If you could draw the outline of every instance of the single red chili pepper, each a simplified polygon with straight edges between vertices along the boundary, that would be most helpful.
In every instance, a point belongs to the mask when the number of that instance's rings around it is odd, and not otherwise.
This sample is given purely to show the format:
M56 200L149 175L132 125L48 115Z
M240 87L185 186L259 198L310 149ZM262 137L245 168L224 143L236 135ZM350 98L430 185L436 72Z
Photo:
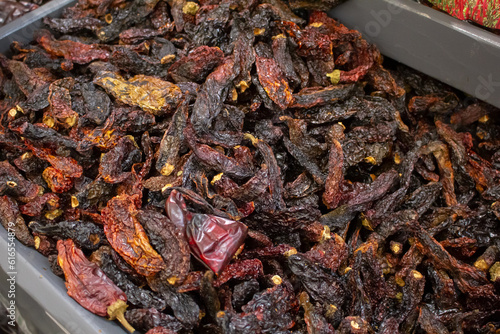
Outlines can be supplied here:
M247 226L239 222L226 219L215 216L202 214L194 214L193 217L186 227L186 233L191 250L194 255L200 259L212 270L218 274L225 268L241 245L242 245L247 233Z
M127 306L127 298L124 292L114 284L96 264L89 261L80 249L76 247L74 242L70 239L58 240L57 244L58 256L58 263L64 273L66 280L67 293L81 305L88 310L100 316L108 316L110 320L116 319L128 330L132 333L136 330L128 323L124 317L124 313Z
M174 189L168 199L166 205L166 210L170 220L184 231L192 254L204 263L213 271L218 274L225 268L245 240L248 228L243 223L211 215L192 213L187 210L184 200L181 194Z

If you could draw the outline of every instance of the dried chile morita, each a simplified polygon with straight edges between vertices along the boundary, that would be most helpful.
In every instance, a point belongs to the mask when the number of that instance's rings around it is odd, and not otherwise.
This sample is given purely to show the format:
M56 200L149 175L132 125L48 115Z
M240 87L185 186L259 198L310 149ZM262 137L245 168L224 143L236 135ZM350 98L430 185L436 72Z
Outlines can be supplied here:
M103 244L105 237L102 227L99 226L91 222L77 221L61 221L54 224L43 225L34 221L29 223L29 227L32 231L43 235L54 236L64 239L70 239L81 248L92 250L99 248L99 246Z
M292 334L315 333L497 333L500 329L500 110L384 57L374 46L325 12L344 0L199 0L82 0L63 11L61 18L46 18L31 43L12 42L9 56L0 55L0 222L11 236L47 257L53 273L66 279L69 294L90 311L111 318L121 316L142 333Z
M153 292L140 287L134 283L134 277L119 269L121 268L113 261L113 252L109 246L103 246L91 254L90 260L98 265L103 271L127 296L128 302L138 307L151 308L159 310L165 309L166 305L165 301L160 296Z
M166 267L158 274L172 284L180 283L184 281L190 269L190 263L189 246L184 236L183 231L178 229L167 217L153 210L141 210L137 215L138 220L143 224L150 237L151 242L153 243L165 262Z

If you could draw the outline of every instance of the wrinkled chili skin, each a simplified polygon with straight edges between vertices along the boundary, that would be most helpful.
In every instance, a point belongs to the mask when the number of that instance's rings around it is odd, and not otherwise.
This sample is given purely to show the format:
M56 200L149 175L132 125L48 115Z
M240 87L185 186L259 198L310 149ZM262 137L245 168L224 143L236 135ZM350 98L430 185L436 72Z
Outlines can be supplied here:
M166 268L159 272L161 276L175 283L183 282L187 275L190 269L190 259L189 246L182 231L177 228L167 217L152 210L141 210L137 215L138 220L140 221L148 233L152 244L154 245L165 262Z
M37 147L26 141L26 145L32 152L37 158L44 160L51 164L54 169L66 177L75 178L79 178L83 173L83 168L74 158L70 157L61 156L54 153L52 149L46 148L41 148Z
M57 244L58 256L58 262L63 270L66 280L66 287L68 290L68 294L89 311L101 316L108 316L107 307L119 300L126 302L126 297L122 290L117 287L102 271L97 265L87 260L82 251L75 246L70 238L65 240L59 240Z
M257 259L252 259L248 260L245 260L231 264L224 269L217 278L215 285L219 286L225 283L231 279L244 280L254 279L258 278L263 275L263 267L261 262Z
M70 238L78 247L90 250L94 250L100 247L105 241L105 236L102 227L90 222L78 221L60 221L55 224L45 225L33 221L28 225L32 231L49 236L55 236L64 239Z
M220 299L218 295L217 289L213 286L214 280L214 274L210 271L206 271L201 280L200 285L200 294L202 298L204 304L207 309L209 315L213 320L217 319L217 314L221 308L221 304Z
M147 308L153 308L159 310L163 310L166 306L165 301L153 292L142 288L138 286L133 282L130 279L127 274L120 270L113 260L112 252L107 245L103 247L91 254L91 261L97 263L106 275L126 294L128 302L138 307Z
M165 210L172 223L173 223L182 234L184 234L187 223L192 219L192 214L187 209L186 204L181 194L177 190L173 190L170 194L165 203Z
M211 126L212 121L222 108L222 105L228 93L228 87L231 82L237 76L234 72L234 59L226 57L220 65L209 75L200 89L200 91L193 107L193 111L191 117L191 121L197 133L201 133L206 132Z
M8 161L2 161L0 164L0 181L2 185L0 187L0 194L7 194L15 197L20 199L24 198L27 200L32 200L38 195L39 189L37 185L30 181L25 179Z
M73 186L73 180L58 171L52 167L47 167L44 171L42 175L49 188L55 193L64 193L70 190Z
M319 310L310 303L309 298L306 292L302 292L299 296L299 302L304 310L304 319L307 325L309 333L310 332L326 333L334 333L335 331L332 325L328 323L324 316L323 316Z
M10 196L5 195L0 197L0 221L2 225L10 234L15 236L20 241L27 246L34 246L35 244L33 237L30 233L20 212L17 202L9 197Z
M173 119L163 136L157 153L156 168L162 175L169 176L174 170L176 164L180 161L179 153L183 140L183 130L186 125L187 113L187 101L184 101L178 108L174 114Z
M62 57L75 63L83 64L88 63L94 60L107 60L110 55L109 51L100 47L99 45L89 45L68 40L64 41L55 41L49 32L47 30L38 32L37 41L46 51L55 56Z
M225 268L238 249L243 243L246 237L247 231L247 226L238 221L234 221L212 215L194 214L188 211L183 197L178 191L173 190L166 202L166 210L172 222L177 228L177 233L174 228L173 233L181 236L181 240L187 240L192 254L199 259L212 270L218 274Z
M174 332L178 332L183 328L181 323L172 316L160 312L153 308L148 309L138 309L128 310L125 314L126 319L131 325L140 330L148 331L160 326L166 329Z
M217 66L222 62L224 54L219 48L205 46L201 46L191 51L187 56L182 58L169 67L169 73L177 83L185 81L190 82L200 82Z
M247 227L242 223L210 215L194 214L193 217L186 227L186 235L193 254L199 258L212 269L215 273L219 273L229 262L232 256L241 245L246 236L247 231Z
M127 80L117 73L106 71L102 71L94 78L93 82L105 89L108 93L126 104L139 107L145 111L158 116L175 109L177 102L182 96L181 90L175 85L167 81L162 80L156 77L139 74Z
M234 314L227 312L220 321L223 328L237 328L242 325L243 328L250 329L257 332L261 331L266 332L277 332L286 330L292 327L294 323L292 316L296 311L298 303L293 294L284 284L274 286L254 295L252 299L249 303L242 307L243 313L238 313Z
M330 150L329 159L329 172L327 177L325 181L325 191L323 195L323 201L330 209L336 208L340 200L339 196L341 184L343 181L343 153L341 145L338 140L334 139Z
M111 24L102 28L97 31L97 36L101 41L106 42L110 41L116 38L120 33L124 27L131 26L144 20L146 16L152 12L155 6L158 2L158 0L138 0L132 2L118 17L113 20Z
M271 100L278 105L279 109L285 109L294 102L291 89L290 90L288 83L284 78L278 66L270 54L271 52L266 44L260 43L255 47L256 57L256 67L260 82Z
M105 182L114 184L117 183L121 183L131 176L129 172L123 171L123 169L129 169L134 162L134 160L139 161L141 152L135 148L133 140L127 137L122 137L115 146L109 151L103 154L99 166L99 172Z
M104 231L108 240L111 245L125 260L129 264L141 275L148 276L156 273L165 268L164 262L160 255L153 249L143 228L135 216L137 210L133 196L121 195L110 200L106 208L102 210L102 215L104 222Z
M148 279L149 286L155 291L162 295L169 308L171 309L175 317L175 322L180 321L184 327L189 330L197 326L199 322L200 308L193 298L188 293L180 293L171 285L158 276L153 276Z
M184 130L184 134L187 142L192 149L194 153L201 162L209 168L219 172L222 172L230 176L240 179L252 176L254 172L252 166L248 165L245 161L241 162L233 158L227 156L205 144L201 144L196 141L195 133L193 127L187 126Z
M316 300L323 301L335 305L342 305L346 299L346 295L343 288L344 284L335 274L330 274L323 272L321 268L302 255L297 254L289 256L288 261L290 269L295 275L299 276L304 287L309 294Z

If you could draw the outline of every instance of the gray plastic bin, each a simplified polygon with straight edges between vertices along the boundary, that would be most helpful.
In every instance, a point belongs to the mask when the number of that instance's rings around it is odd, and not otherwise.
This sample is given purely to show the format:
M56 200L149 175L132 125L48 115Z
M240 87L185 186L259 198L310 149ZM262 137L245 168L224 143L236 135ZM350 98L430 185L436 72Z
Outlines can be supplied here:
M455 18L436 10L410 0L350 0L329 12L330 16L338 19L348 27L359 30L367 40L378 46L382 54L409 66L462 91L500 108L500 37L486 30Z
M8 53L10 45L13 41L18 41L23 43L30 42L33 38L33 33L42 26L42 19L47 16L54 17L61 15L63 9L75 3L75 0L52 0L46 4L24 15L12 22L0 28L0 53Z

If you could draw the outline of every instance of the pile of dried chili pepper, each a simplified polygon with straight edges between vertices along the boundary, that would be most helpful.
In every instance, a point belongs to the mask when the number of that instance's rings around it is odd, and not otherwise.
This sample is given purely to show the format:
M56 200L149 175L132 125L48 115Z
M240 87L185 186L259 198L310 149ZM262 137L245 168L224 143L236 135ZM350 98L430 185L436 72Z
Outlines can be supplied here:
M46 18L33 44L12 43L12 57L0 56L0 218L3 226L15 225L17 239L47 256L55 274L65 277L69 295L90 311L110 319L119 319L128 329L150 334L185 333L497 333L500 329L500 111L390 60L384 62L377 48L323 12L342 1L270 0L131 0L82 1L64 11L62 18Z

